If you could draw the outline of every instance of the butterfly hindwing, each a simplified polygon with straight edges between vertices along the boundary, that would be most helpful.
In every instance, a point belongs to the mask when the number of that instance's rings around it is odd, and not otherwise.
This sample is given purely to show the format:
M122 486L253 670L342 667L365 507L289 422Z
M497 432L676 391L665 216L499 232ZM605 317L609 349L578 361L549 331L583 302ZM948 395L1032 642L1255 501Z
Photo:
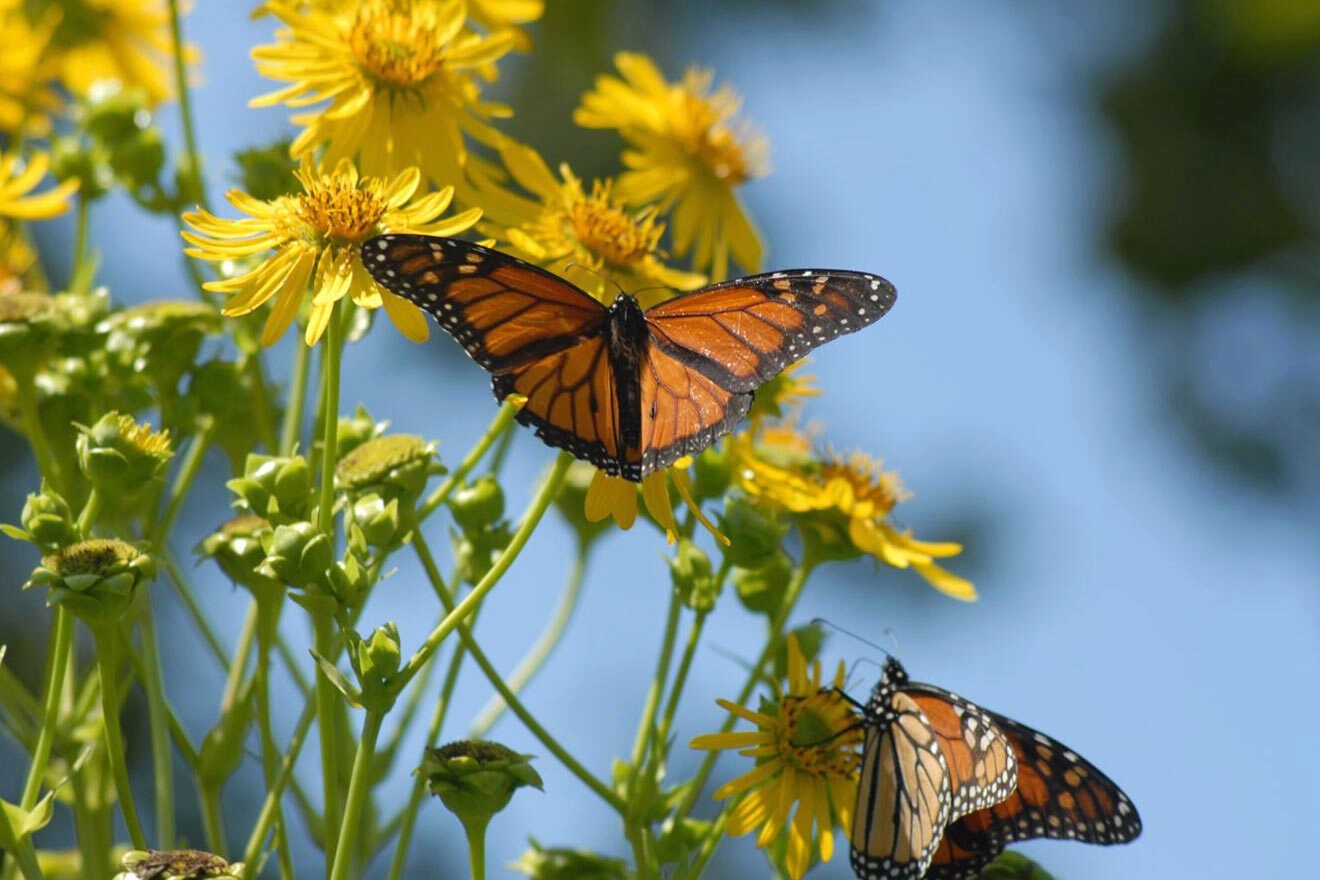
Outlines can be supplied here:
M952 797L950 821L967 814L1000 803L1011 795L1017 784L1017 764L1014 749L986 710L950 691L928 684L912 682L902 689L923 711L936 735L949 767Z
M746 414L751 404L752 393L731 392L705 375L686 366L652 339L647 345L640 369L641 451L642 472L648 473L668 466L684 455L696 454L722 436L731 432Z
M429 312L477 363L498 377L603 332L609 312L592 297L565 280L525 262L480 245L449 238L408 234L390 234L371 239L362 246L362 262L381 287Z
M687 366L702 373L732 393L750 393L815 348L843 334L856 331L880 318L893 304L897 296L892 284L877 275L849 271L810 269L769 273L720 283L673 298L646 311L646 321L655 342Z

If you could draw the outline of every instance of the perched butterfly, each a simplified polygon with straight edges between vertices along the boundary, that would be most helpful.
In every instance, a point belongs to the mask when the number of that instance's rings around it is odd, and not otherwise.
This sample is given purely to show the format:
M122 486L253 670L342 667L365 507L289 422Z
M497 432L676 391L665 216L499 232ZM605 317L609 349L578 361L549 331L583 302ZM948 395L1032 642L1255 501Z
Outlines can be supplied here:
M910 682L901 664L891 657L862 712L866 733L851 838L850 864L863 880L921 879L936 853L946 826L955 819L997 804L1010 796L1017 782L1017 762L1010 744L985 711L949 691L929 685Z
M815 269L776 272L720 283L678 296L644 311L633 297L622 293L608 309L577 286L542 269L480 245L442 237L394 233L369 240L362 245L362 260L378 284L430 312L478 364L490 372L497 401L515 393L528 399L517 418L551 446L563 448L610 474L636 481L686 455L695 454L730 432L747 412L756 389L816 346L872 323L888 310L897 297L892 284L877 276L858 272Z
M927 877L936 880L972 880L1009 842L1043 836L1106 844L1131 841L1141 832L1140 820L1129 798L1095 767L1058 742L1026 726L978 706L940 687L910 681L899 661L890 658L862 713L866 735L852 834L851 864L862 880Z
M1142 832L1141 820L1131 800L1101 771L1061 743L1025 725L992 712L987 712L998 728L1011 742L1018 765L1018 786L1006 800L963 817L949 826L927 877L936 880L970 880L979 876L981 869L995 859L1008 843L1039 837L1065 839L1105 845L1130 842Z

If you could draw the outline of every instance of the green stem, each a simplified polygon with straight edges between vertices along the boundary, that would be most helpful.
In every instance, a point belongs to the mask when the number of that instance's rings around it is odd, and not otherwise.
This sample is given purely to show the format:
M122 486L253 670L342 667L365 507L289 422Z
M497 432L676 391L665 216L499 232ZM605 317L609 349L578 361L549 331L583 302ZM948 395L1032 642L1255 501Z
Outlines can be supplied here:
M306 399L307 384L310 371L311 349L303 343L295 346L291 384L281 429L278 453L283 456L292 456L299 443Z
M703 630L707 615L706 613L698 613L693 621L668 700L663 713L657 736L657 748L652 751L653 758L659 756L666 747L673 721Z
M248 662L257 632L261 610L255 597L250 603L239 636L238 641L232 662L228 663L228 672L220 706L221 715L227 713L234 705L240 694Z
M655 719L668 676L676 636L681 604L676 590L671 590L669 606L661 648L643 712L636 733L630 761L631 766L627 790L634 791L648 744L654 731Z
M561 453L547 478L525 513L523 519L511 540L489 571L464 599L453 608L427 638L400 673L399 686L403 686L415 676L429 657L439 646L446 636L470 615L500 579L520 553L551 503L558 494L573 458L567 453ZM415 529L414 544L420 536L420 529Z
M745 705L775 655L785 625L817 560L808 554L794 571L780 609L772 620L766 643L734 703ZM712 750L704 758L697 773L688 784L688 788L674 815L676 821L680 821L688 815L701 793L719 755L718 751ZM730 713L718 732L727 733L732 729L737 719Z
M74 620L72 615L64 606L56 606L49 662L49 669L43 701L42 724L32 761L22 794L20 805L23 810L29 810L36 804L40 790L42 778L46 769L60 712L60 701L70 661L74 630Z
M350 864L356 851L357 836L360 829L363 808L371 782L371 765L377 739L383 718L383 712L368 710L364 719L362 731L355 758L331 873L330 880L347 880Z
M163 850L173 849L175 833L174 797L168 709L165 703L163 678L158 640L150 602L143 601L139 619L144 667L141 677L148 703L148 717L155 795L156 819L156 846Z
M512 444L514 433L512 429L512 423L508 423L502 430L499 442L491 456L489 464L489 473L493 476L497 476L502 468Z
M318 528L333 539L333 504L334 476L337 459L337 435L339 403L340 369L343 332L336 304L332 309L322 350L323 367L322 394L324 412L321 480L318 511Z
M700 877L722 838L728 822L741 798L735 798L726 804L708 831L687 871L681 873L682 880L688 880Z
M92 488L77 521L76 526L78 531L84 539L90 538L92 529L98 519L103 506L104 498L98 489Z
M510 709L523 723L564 766L589 788L620 813L627 807L619 796L587 770L536 720L511 691L472 636L469 628L463 619L467 614L462 610L486 583L484 578L463 601L455 607L453 598L442 578L430 549L420 531L415 530L412 543L435 592L446 609L446 620L456 620L455 627L462 644ZM556 471L547 482L547 486L560 484L566 467L557 466ZM539 518L530 512L518 532L525 530L529 532ZM550 495L544 500L547 506L554 493L547 493L544 486L541 496ZM568 458L566 454L560 460L561 465ZM533 505L534 512L541 497ZM504 555L514 548L512 543Z
M554 614L537 640L520 661L506 682L515 695L520 694L522 690L543 665L560 641L577 606L586 566L587 546L580 543L569 578L558 601ZM488 702L474 721L468 733L470 739L482 738L508 706L500 696L494 695Z
M512 423L519 410L518 406L511 402L505 402L482 436L456 468L451 472L445 480L426 500L419 510L418 519L423 521L443 503L481 459L490 447Z
M93 627L99 673L103 723L107 752L106 758L110 765L121 810L133 845L135 849L148 849L147 840L141 825L130 785L126 762L126 753L122 736L117 688L118 648L118 636L112 624Z
M273 649L281 608L281 596L274 595L258 600L257 650L256 661L256 701L258 725L261 742L264 780L267 787L272 786L278 776L280 757L275 743L271 718L269 678L270 656ZM292 880L295 876L282 808L277 801L275 820L275 845L281 879Z
M89 214L89 200L80 195L76 205L76 216L75 237L70 278L71 283L78 281L86 256L86 248Z
M209 850L214 853L227 853L226 837L221 806L219 788L203 787L199 792L199 800L202 817L203 828Z
M72 786L74 801L73 808L76 837L81 858L82 875L85 880L105 880L109 875L108 871L109 855L97 845L97 818L88 806L88 796L81 772L73 776Z
M183 501L198 473L215 432L214 420L208 417L197 434L191 441L178 473L170 491L166 510L153 531L152 542L156 547L162 547L167 540Z
M278 808L279 801L292 776L295 764L316 714L315 702L308 701L296 725L285 754L284 761L274 785L268 787L267 795L257 821L244 848L242 880L252 880L266 838Z
M20 836L10 821L6 811L0 810L0 840L5 842L13 848L10 853L22 874L25 880L44 880L34 849L29 836Z
M33 448L39 471L57 490L62 488L62 474L41 421L35 383L31 377L23 377L16 382L17 402L27 436Z
M470 880L485 880L485 832L490 818L483 820L462 820L468 845L470 865Z
M314 685L316 713L319 739L324 807L325 853L336 853L338 845L337 836L340 825L340 807L338 758L339 754L336 719L338 692L326 677L318 674ZM315 647L318 653L328 659L338 654L332 619L319 614L313 619Z
M185 49L182 34L180 5L178 0L169 0L168 7L173 57L173 69L175 84L180 104L180 113L184 139L185 151L189 159L193 190L197 193L203 207L209 207L202 181L201 170L201 158L195 133L190 91L187 80L186 66L184 57Z

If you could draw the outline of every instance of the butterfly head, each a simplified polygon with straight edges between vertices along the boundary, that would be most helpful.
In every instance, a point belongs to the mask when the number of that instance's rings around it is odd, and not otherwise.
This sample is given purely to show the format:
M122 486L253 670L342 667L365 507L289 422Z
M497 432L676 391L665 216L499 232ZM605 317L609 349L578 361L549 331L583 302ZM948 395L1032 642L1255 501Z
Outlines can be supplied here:
M899 661L892 656L888 656L881 677L873 688L866 709L866 716L873 718L880 718L893 711L891 705L894 694L908 683L908 674Z

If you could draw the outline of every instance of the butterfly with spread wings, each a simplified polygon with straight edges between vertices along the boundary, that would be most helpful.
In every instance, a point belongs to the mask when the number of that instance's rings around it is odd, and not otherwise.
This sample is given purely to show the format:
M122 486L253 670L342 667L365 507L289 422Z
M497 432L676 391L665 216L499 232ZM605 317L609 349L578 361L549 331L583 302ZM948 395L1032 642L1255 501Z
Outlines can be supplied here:
M933 686L910 682L901 664L891 656L861 713L866 732L852 829L850 859L854 871L864 880L916 880L924 875L936 853L948 823L1008 799L1017 783L1017 763L1013 749L985 711L955 694Z
M1021 723L987 710L987 714L1012 745L1018 766L1018 786L1006 800L957 819L947 829L927 875L930 880L973 880L1011 842L1043 837L1106 845L1130 842L1141 833L1142 824L1133 802L1113 781L1077 753L1052 738Z
M362 261L378 284L429 312L491 376L497 401L517 393L527 399L517 418L547 444L565 450L610 474L635 481L704 449L732 430L748 411L756 389L820 344L873 323L891 307L897 297L893 285L878 276L851 271L810 269L775 272L728 281L683 294L644 311L633 297L622 293L608 308L572 283L535 266L489 248L456 239L410 234L390 234L368 240L362 247Z
M1130 799L1098 769L1055 740L935 685L910 681L901 664L891 656L862 713L866 735L851 838L851 864L862 880L927 877L931 880L971 880L1011 842L1036 837L1056 837L1103 844L1129 842L1141 832L1141 822Z

